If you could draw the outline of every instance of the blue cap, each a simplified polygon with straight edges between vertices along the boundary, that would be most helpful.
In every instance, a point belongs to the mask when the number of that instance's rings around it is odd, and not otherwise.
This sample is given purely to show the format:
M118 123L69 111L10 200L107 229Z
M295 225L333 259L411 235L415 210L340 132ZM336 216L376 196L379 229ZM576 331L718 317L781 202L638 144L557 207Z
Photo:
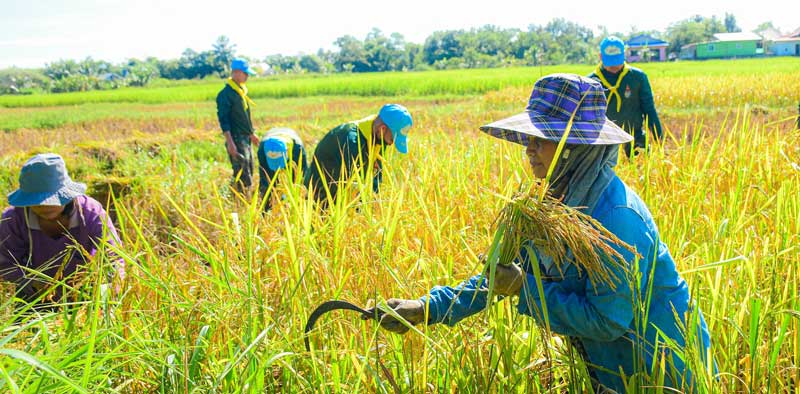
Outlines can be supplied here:
M600 45L600 49L602 64L604 66L612 67L622 65L625 61L625 45L623 41L617 37L611 36L603 40Z
M231 63L231 70L239 70L244 72L250 75L255 75L257 74L254 70L249 67L247 60L240 58L234 58Z
M8 195L8 203L14 207L43 206L63 206L77 197L85 194L86 185L72 181L68 174L65 164L61 156L51 153L37 154L27 161L22 167L19 178L19 188Z
M396 148L399 152L404 154L407 153L407 135L413 123L411 115L404 106L397 104L386 104L380 109L378 116L389 128L392 132L394 143Z
M264 151L269 169L276 172L279 169L285 168L287 163L286 156L287 158L287 148L285 142L277 138L268 138L260 142Z

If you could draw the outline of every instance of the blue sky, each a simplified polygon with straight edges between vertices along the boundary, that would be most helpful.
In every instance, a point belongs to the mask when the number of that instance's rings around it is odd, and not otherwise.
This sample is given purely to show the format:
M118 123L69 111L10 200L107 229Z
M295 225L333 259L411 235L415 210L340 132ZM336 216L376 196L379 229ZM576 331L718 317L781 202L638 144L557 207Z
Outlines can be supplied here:
M238 53L259 58L276 53L293 54L314 52L321 47L330 48L337 37L347 34L362 38L375 26L386 33L399 32L409 41L422 42L432 31L476 27L489 24L505 27L525 28L531 24L543 24L556 17L562 17L592 28L603 25L611 31L630 31L632 27L663 30L672 22L697 14L723 16L726 11L734 13L740 26L749 31L768 19L785 32L800 27L800 3L793 1L763 0L758 2L735 0L696 0L644 1L620 0L603 2L599 0L551 1L522 0L460 1L408 0L395 2L356 0L313 1L295 0L239 1L234 7L230 1L174 0L0 0L0 66L39 67L54 60L93 58L119 62L131 57L178 58L185 48L207 50L219 35L226 35L237 45Z

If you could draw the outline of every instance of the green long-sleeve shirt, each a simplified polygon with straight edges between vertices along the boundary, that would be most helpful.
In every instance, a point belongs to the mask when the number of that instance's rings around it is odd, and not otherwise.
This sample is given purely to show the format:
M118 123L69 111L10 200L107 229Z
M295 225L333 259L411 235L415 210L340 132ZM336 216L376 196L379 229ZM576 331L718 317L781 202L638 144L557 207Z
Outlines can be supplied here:
M218 120L222 131L231 133L232 137L241 139L252 134L254 130L252 125L250 109L245 110L242 97L227 84L219 93L216 99Z
M663 134L661 124L655 107L652 90L646 74L638 68L627 66L629 70L622 81L617 91L622 100L621 108L617 112L617 96L610 98L606 114L608 118L634 136L636 146L644 146L646 137L643 128L644 120L647 119L649 129L657 139L661 139ZM619 76L602 68L603 76L612 86L616 84ZM589 77L599 81L601 80L594 72ZM608 98L608 88L604 86L606 93Z
M378 192L381 176L382 165L379 157L383 147L370 143L372 128L372 123L376 116L374 115L361 120L342 124L329 131L317 145L304 179L304 184L308 187L313 187L315 199L320 202L326 198L325 184L334 200L340 183L349 180L351 176L360 172L366 176L371 168L373 175L373 191ZM374 150L371 156L370 150Z

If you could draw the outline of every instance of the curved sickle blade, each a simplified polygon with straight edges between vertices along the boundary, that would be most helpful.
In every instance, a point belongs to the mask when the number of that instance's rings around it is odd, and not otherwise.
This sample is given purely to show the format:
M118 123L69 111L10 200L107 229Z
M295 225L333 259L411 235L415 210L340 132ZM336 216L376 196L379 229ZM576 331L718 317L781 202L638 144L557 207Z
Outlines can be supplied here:
M321 316L329 312L337 310L349 310L357 312L361 315L362 319L379 319L384 313L374 308L369 310L363 309L349 302L340 300L330 300L320 305L312 312L307 321L304 334L304 342L306 350L310 352L309 333L313 328L316 322Z

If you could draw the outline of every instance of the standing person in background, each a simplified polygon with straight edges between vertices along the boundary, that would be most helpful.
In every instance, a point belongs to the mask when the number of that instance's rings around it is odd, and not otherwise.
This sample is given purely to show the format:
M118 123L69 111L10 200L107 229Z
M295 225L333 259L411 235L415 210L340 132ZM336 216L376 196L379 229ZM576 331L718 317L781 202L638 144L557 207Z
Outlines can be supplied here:
M397 104L385 104L378 113L357 121L353 121L342 124L329 131L317 145L304 179L304 183L317 201L324 202L329 194L331 203L335 201L339 184L346 182L356 173L367 174L371 167L373 171L373 192L378 192L381 179L382 162L380 157L386 146L394 144L399 153L407 154L407 135L413 123L410 113L404 106Z
M644 121L655 139L660 142L663 136L662 127L655 107L652 90L647 76L642 70L629 66L625 61L625 45L619 38L611 36L604 39L600 45L600 63L590 77L602 83L608 101L607 116L616 124L633 135L635 142L624 145L625 151L629 156L637 154L638 150L648 151L650 142L643 128Z
M232 73L225 86L216 97L218 120L225 139L226 148L233 170L233 177L232 184L235 190L241 193L252 186L253 160L251 145L259 145L259 138L255 135L251 119L251 109L255 104L248 96L248 91L245 84L249 75L257 74L248 66L246 59L234 58L231 64Z
M63 159L57 154L48 153L34 156L23 165L19 178L19 189L8 195L8 203L12 206L3 212L0 222L0 279L15 284L17 296L28 302L34 301L54 283L63 280L72 283L72 275L80 266L85 264L103 248L102 244L117 245L121 243L114 226L100 203L92 198L85 195L86 185L72 181L69 176ZM116 275L120 280L125 277L124 262L120 259L115 262ZM60 298L60 288L55 293L55 298ZM114 275L109 275L108 282L112 282Z
M298 176L302 176L307 170L307 164L306 153L303 142L296 132L289 128L274 128L267 131L260 143L257 152L259 167L259 195L262 199L266 198L264 211L271 209L272 202L271 195L277 183L277 179L270 190L270 185L280 169L287 169L287 163L294 163L289 166L289 178L294 180Z

